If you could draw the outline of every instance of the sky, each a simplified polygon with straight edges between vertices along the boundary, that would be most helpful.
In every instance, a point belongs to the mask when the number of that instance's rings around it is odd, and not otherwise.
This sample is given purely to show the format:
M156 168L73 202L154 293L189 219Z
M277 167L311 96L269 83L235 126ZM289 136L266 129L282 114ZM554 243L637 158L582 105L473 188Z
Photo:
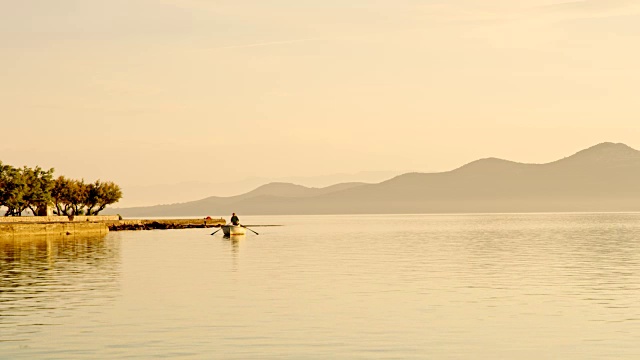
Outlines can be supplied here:
M589 0L568 2L549 0L135 0L0 0L0 162L57 169L56 174L77 178L110 180L123 185L166 184L192 181L231 182L251 177L300 177L372 171L447 171L479 158L496 157L522 162L544 163L568 156L582 149L606 141L621 142L640 150L640 45L640 0Z

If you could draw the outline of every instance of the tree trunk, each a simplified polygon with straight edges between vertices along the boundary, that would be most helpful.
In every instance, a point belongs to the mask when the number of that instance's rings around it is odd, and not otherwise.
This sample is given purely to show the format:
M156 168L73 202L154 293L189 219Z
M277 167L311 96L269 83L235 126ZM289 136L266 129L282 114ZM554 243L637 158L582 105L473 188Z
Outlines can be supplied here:
M106 206L107 205L102 205L94 212L94 215L98 216L96 215L100 214L98 213L104 210Z

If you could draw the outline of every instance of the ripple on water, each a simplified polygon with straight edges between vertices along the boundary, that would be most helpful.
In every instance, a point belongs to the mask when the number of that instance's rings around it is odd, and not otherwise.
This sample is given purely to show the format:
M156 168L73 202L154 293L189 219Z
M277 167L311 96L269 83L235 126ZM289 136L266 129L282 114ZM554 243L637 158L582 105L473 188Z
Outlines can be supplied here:
M640 352L640 214L499 214L487 215L317 216L253 217L251 223L281 223L286 226L266 228L258 236L248 235L240 239L223 239L200 229L112 233L103 237L0 241L0 354L12 358L123 358L158 358L162 357L239 359L256 358L487 358L636 359Z

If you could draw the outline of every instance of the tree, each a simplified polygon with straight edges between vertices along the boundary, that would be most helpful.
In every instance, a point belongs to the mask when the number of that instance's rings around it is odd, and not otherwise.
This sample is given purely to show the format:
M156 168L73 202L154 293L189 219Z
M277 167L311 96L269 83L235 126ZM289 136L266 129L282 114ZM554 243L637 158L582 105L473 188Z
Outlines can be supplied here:
M122 192L119 186L112 182L102 182L98 180L94 183L88 185L88 193L87 200L85 203L87 207L87 215L97 215L109 205L118 202L122 197Z
M52 197L55 204L58 215L64 215L68 216L75 215L79 215L83 214L83 209L87 200L89 189L88 185L84 183L84 180L78 180L68 179L63 176L59 176L55 181L52 191Z
M39 213L38 210L44 208L52 202L51 190L53 189L54 185L53 174L54 170L53 168L46 171L37 166L33 169L29 168L25 166L22 170L22 176L26 185L23 194L23 200L25 201L25 205L31 210L34 215Z
M15 168L0 162L0 207L6 207L5 216L21 216L26 209L30 209L34 214L38 214L41 209L52 203L56 205L56 214L70 216L83 214L86 207L86 215L97 215L109 205L118 202L122 197L122 192L119 186L112 182L102 182L98 180L93 183L87 184L82 180L69 179L61 176L53 180L54 169L44 170L39 167L31 168L27 167Z
M11 185L11 177L10 173L13 168L8 165L4 165L0 160L0 207L7 206L8 198L11 191L10 187ZM8 215L8 210L7 213Z
M0 160L0 207L5 206L6 196L6 195L8 191L8 172L11 167L8 165L4 165Z
M27 202L24 198L26 191L27 185L21 170L7 165L0 165L0 206L5 206L7 209L5 216L21 216L22 212L27 208Z
M73 192L75 184L75 180L60 176L54 182L54 186L52 190L52 199L56 208L56 215L70 215L73 210L74 201L73 200L74 196Z

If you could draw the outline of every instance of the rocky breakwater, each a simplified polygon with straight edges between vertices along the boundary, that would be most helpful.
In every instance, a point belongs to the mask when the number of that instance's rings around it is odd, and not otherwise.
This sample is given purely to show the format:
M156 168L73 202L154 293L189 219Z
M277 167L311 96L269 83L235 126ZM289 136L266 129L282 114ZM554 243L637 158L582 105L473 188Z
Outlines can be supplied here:
M227 224L224 219L205 218L203 219L127 219L109 222L108 226L110 231L142 230L173 229L207 228L218 227Z

